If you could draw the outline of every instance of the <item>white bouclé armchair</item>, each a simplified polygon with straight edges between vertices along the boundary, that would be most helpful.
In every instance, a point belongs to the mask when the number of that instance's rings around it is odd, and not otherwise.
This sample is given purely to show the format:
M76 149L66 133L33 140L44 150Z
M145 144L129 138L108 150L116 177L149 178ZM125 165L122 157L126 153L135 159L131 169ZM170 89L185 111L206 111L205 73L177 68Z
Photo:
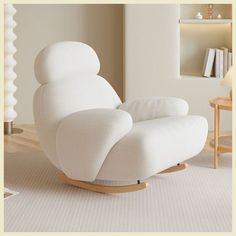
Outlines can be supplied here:
M200 116L188 116L188 103L179 98L169 97L154 97L138 99L126 102L122 104L120 99L114 90L107 81L98 75L100 67L99 60L94 50L85 43L67 41L53 44L48 46L39 53L35 61L35 74L40 86L37 90L34 97L34 115L36 127L42 148L49 159L62 173L62 178L68 183L86 189L99 192L128 192L145 188L147 184L142 181L153 175L183 169L186 165L180 163L198 154L203 148L207 137L208 127L206 119ZM118 186L100 185L92 182L96 180L129 181L135 181L135 184Z

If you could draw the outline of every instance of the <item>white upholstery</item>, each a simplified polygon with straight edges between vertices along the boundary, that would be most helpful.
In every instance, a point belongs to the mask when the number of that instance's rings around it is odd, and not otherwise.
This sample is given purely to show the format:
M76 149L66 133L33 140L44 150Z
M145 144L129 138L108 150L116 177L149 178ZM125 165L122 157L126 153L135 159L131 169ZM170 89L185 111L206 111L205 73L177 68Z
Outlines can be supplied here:
M83 43L73 42L58 42L60 43L55 43L47 47L40 52L36 58L35 63L35 74L37 79L40 84L44 84L50 82L57 81L62 79L66 79L70 76L81 74L86 75L94 75L98 73L100 68L99 60L95 52L92 48L87 45Z
M86 76L80 78L79 76L75 76L75 78L67 78L67 80L58 81L51 83L45 84L39 87L34 96L34 117L36 126L42 147L49 158L57 168L61 169L56 152L56 134L59 122L64 118L73 113L76 112L87 109L100 108L116 108L121 102L118 96L108 82L101 77L96 75Z
M170 116L184 116L188 114L189 106L188 108L188 103L184 100L179 98L171 97L145 97L147 98L142 98L125 102L119 106L119 109L124 110L130 113L132 117L134 122L141 121L158 118Z
M68 177L85 181L92 181L96 179L117 180L134 180L146 178L169 167L194 156L202 150L207 137L207 121L201 116L187 116L188 105L183 99L158 97L128 101L121 105L121 101L116 93L106 80L97 75L99 68L99 62L96 53L87 45L77 42L60 42L49 46L40 52L35 63L35 72L37 79L41 85L37 90L34 97L34 118L41 145L50 161L59 169L63 171Z
M188 116L172 117L156 119L134 123L133 129L116 145L114 147L108 155L97 177L99 179L124 180L128 180L145 179L159 172L186 160L198 154L202 149L206 141L208 126L205 118L198 116Z
M116 109L91 109L77 112L63 119L57 129L57 139L56 143L59 161L61 168L65 174L69 177L82 180L90 181L94 181L109 152L115 144L127 134L132 129L133 123L131 116L127 112Z

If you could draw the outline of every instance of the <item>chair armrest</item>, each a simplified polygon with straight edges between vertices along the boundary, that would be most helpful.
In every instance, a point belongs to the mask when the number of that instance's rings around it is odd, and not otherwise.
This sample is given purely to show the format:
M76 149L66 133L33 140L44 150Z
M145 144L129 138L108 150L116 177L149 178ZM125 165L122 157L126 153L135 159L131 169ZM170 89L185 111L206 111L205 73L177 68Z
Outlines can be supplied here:
M134 122L135 122L152 119L171 116L183 116L187 115L189 108L188 103L184 100L179 98L171 97L149 97L145 98L142 98L124 102L124 103L119 106L119 109L122 110L129 112L132 117Z
M131 130L133 123L130 114L124 111L116 109L90 109L77 112L63 119L58 126L56 137L56 148L61 169L69 178L85 181L94 181L108 153L115 144Z

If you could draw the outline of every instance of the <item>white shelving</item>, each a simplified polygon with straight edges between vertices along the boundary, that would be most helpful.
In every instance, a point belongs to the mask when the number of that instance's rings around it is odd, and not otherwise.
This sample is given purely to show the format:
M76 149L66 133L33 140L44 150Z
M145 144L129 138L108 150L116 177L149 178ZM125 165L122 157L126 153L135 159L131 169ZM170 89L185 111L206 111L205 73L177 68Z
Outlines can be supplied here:
M210 78L206 77L205 77L197 75L182 75L181 74L180 79L189 80L197 79L198 80L221 80L215 77L208 77Z
M184 24L227 24L232 23L232 19L181 19L180 18L179 23Z
M220 79L213 77L207 78L202 76L202 71L206 50L208 48L219 48L224 47L229 49L229 51L232 51L232 4L214 4L213 10L212 19L209 19L208 10L208 4L181 4L180 7L179 25L180 33L180 78L186 80L196 80L204 81L208 80L213 81L217 81ZM204 19L195 19L195 14L201 13ZM220 19L216 19L219 14L223 17Z

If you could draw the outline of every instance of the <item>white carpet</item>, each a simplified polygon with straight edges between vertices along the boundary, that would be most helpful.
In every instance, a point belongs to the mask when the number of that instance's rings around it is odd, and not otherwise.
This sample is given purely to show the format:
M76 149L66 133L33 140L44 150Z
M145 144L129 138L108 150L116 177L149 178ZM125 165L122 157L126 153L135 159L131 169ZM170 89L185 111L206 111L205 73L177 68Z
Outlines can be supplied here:
M151 231L155 232L166 231L231 231L232 206L231 201L231 155L221 155L219 170L212 169L212 153L205 151L198 156L188 161L190 165L188 169L180 172L155 176L149 179L150 186L145 190L137 192L122 194L102 194L90 192L66 185L60 182L58 178L58 172L44 156L42 152L10 154L5 154L5 185L21 193L4 202L5 206L5 231L53 231L57 232L64 231L110 231L114 232L129 231Z

